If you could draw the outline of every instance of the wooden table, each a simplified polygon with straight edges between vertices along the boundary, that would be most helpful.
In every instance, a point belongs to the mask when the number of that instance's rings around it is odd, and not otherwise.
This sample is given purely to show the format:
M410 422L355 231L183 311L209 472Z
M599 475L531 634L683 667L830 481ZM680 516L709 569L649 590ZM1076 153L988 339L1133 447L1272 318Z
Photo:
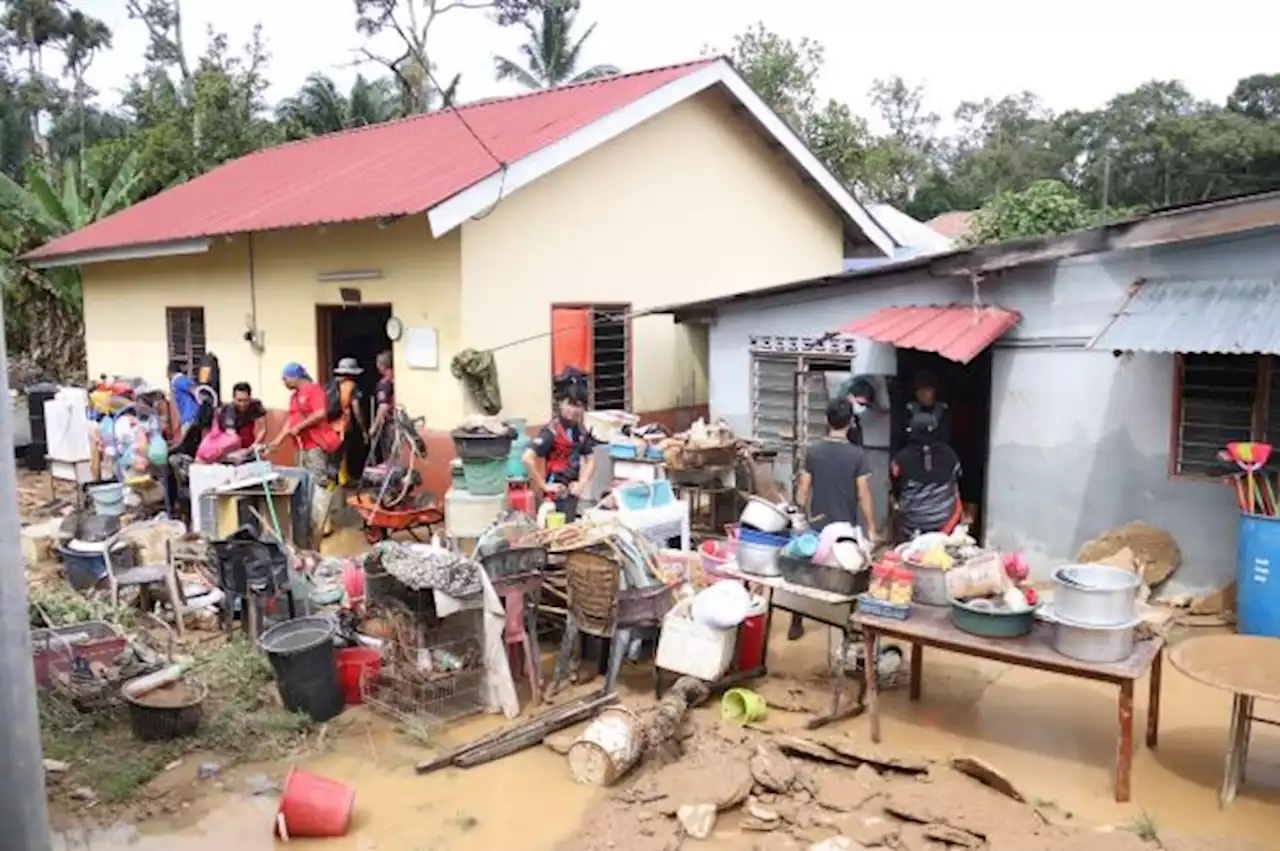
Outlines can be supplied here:
M1280 701L1280 640L1268 637L1231 634L1222 634L1192 638L1180 643L1170 651L1170 662L1183 674L1203 684L1232 693L1233 707L1229 730L1223 780L1219 794L1220 807L1225 807L1235 799L1239 785L1243 783L1253 721L1280 727L1280 722L1253 716L1254 700Z
M1118 707L1119 737L1115 767L1115 801L1129 802L1133 746L1133 711L1135 682L1151 670L1146 740L1148 747L1155 748L1158 736L1161 669L1163 639L1155 638L1139 642L1130 658L1122 662L1100 664L1077 661L1061 655L1052 648L1052 626L1038 622L1030 635L1019 638L984 638L960 631L952 624L949 607L931 607L916 604L910 619L898 621L857 612L852 618L865 634L868 658L877 658L880 637L891 638L911 643L910 699L918 700L921 694L924 646L933 647L969 656L1117 685L1120 691ZM880 725L876 677L868 674L865 689L873 743L880 741Z

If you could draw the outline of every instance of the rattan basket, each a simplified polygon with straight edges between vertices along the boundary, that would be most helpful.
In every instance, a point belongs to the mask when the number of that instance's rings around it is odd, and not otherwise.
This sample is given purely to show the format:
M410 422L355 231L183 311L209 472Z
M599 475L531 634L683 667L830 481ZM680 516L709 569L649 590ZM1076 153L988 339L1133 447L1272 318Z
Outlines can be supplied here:
M601 637L611 637L616 625L620 583L620 569L613 556L595 549L571 551L566 557L568 604L569 611L582 632Z

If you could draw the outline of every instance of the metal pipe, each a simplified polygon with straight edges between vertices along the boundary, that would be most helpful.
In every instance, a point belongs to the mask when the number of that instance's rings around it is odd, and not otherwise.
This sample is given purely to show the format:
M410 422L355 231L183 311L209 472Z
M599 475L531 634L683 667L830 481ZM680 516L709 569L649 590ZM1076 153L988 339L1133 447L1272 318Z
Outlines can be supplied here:
M0 683L0 760L0 824L5 832L0 847L37 851L50 850L36 689L27 603L26 572L20 546L20 527L15 458L13 451L13 410L9 400L8 363L3 326L3 308L0 304L0 403L0 502Z

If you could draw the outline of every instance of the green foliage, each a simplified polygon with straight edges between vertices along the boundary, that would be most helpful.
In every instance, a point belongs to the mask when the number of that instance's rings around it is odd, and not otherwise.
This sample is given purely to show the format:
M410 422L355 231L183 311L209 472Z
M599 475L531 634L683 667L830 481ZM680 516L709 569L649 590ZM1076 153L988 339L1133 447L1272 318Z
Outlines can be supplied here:
M578 0L542 0L533 11L519 22L527 32L527 41L519 47L526 61L523 66L513 60L500 56L495 57L496 76L499 81L513 79L529 90L544 89L618 74L620 69L611 65L596 65L579 71L582 48L595 29L594 23L575 39L573 33L579 6Z
M357 127L372 125L399 117L402 113L402 104L391 79L369 80L362 76L357 77L348 94L341 92L333 80L325 75L317 73L310 76L296 95L283 100L276 108L276 119L286 139L300 139Z
M1033 182L1023 191L1006 190L992 197L976 212L970 225L968 241L976 244L1002 242L1064 233L1087 228L1133 215L1141 211L1135 208L1100 210L1092 208L1070 187L1058 180L1047 179Z

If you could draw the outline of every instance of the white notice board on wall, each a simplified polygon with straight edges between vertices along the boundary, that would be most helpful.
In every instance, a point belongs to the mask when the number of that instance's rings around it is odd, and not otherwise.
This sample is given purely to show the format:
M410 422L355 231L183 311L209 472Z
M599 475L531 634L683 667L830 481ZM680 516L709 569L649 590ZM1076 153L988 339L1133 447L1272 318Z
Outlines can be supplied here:
M438 333L435 327L410 327L405 330L406 355L407 367L414 369L439 369Z

